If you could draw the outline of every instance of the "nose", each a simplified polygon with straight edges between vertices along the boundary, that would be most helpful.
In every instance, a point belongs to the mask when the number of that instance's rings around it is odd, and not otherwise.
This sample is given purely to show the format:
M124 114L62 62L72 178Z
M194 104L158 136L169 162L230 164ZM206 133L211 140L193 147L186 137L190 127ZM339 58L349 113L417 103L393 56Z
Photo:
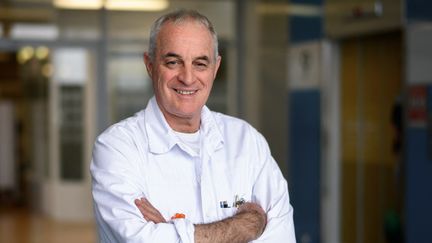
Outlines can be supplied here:
M194 81L194 77L193 70L191 66L192 65L184 65L180 71L178 77L179 81L185 84L185 85L189 85L193 83Z

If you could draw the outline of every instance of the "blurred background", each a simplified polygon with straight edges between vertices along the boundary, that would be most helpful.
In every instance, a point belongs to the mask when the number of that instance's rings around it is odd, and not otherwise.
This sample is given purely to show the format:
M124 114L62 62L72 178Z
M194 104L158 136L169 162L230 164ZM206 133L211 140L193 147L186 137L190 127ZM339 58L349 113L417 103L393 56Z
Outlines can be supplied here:
M432 216L432 77L432 2L425 0L117 0L0 0L0 243L98 242L93 218L89 170L92 147L95 137L110 125L144 108L152 93L151 84L142 61L142 54L147 47L150 24L161 14L179 8L195 9L210 17L219 35L222 66L215 82L208 106L212 109L245 119L258 129L267 138L273 154L289 183L290 195L294 210L297 241L301 243L352 243L431 242L430 220Z

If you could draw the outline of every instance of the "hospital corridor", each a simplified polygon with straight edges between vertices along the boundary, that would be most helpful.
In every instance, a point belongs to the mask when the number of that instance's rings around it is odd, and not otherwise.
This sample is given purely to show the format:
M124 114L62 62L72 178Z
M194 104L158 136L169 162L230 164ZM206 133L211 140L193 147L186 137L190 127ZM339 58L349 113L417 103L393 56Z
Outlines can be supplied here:
M206 104L209 109L245 120L265 137L272 154L288 184L290 203L294 210L295 235L297 243L431 243L430 220L432 216L432 48L432 1L416 0L85 0L0 0L0 243L99 243L98 227L95 220L90 166L95 138L110 126L144 109L153 95L153 84L144 64L143 53L149 49L151 24L161 15L179 9L194 9L208 17L216 29L221 63Z

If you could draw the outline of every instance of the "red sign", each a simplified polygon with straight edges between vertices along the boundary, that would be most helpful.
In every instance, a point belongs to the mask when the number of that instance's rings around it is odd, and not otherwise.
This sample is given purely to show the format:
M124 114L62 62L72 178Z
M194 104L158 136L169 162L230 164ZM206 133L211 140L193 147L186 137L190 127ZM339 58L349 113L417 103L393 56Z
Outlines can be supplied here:
M410 88L409 87L408 106L408 124L412 126L412 125L417 126L426 126L427 120L427 87L425 86L415 86Z

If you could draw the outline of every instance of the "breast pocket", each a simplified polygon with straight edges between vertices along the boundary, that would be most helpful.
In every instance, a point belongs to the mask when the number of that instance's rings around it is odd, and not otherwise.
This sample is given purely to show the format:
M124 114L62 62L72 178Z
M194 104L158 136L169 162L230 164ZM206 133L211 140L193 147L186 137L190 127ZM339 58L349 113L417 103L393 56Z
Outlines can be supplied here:
M242 160L243 159L239 159L235 161L230 161L229 159L227 163L214 163L213 165L212 172L217 176L213 178L216 190L216 194L218 206L218 218L219 220L227 218L232 216L236 214L237 210L236 203L241 201L246 202L250 202L251 199L252 185L250 182L249 174Z
M237 208L233 207L229 207L231 208L220 208L219 211L219 215L218 213L219 220L220 220L231 217L235 215L237 211Z
M219 205L218 212L219 220L234 216L237 212L238 208L242 204L246 202L250 202L250 195L243 193L239 191L240 192L236 193L232 192L228 194L226 194L222 197L219 197L220 201L219 200Z
M233 216L237 211L238 206L245 202L250 202L251 198L251 188L247 188L246 184L239 181L240 178L236 178L229 183L219 184L217 194L218 209L219 215L218 213L219 219L222 219Z

